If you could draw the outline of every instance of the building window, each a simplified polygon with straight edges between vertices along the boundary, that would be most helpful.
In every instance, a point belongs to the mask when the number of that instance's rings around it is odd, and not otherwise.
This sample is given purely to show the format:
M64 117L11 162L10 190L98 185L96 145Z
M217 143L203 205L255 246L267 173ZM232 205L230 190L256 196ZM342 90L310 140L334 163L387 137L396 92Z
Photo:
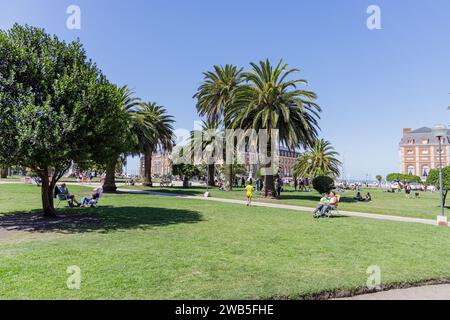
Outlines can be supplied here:
M407 169L407 174L410 175L415 175L415 167L413 166L408 166Z
M423 141L422 139L422 144L425 144L423 145L429 144L429 139L424 139Z
M407 149L407 154L410 155L411 155L415 152L411 149L409 149L408 151Z
M424 154L429 154L429 150L427 149L423 149L422 152L422 154L426 155Z

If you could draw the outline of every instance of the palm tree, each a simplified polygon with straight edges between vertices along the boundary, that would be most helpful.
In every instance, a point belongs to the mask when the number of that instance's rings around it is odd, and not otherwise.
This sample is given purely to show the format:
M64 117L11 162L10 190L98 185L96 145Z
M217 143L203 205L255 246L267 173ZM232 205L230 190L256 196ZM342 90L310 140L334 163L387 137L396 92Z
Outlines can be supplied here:
M167 114L167 110L165 108L154 103L143 103L141 112L139 113L144 114L146 121L152 125L146 137L147 138L142 145L141 149L144 153L144 185L151 187L153 186L152 179L152 173L151 169L152 163L152 155L158 148L165 151L171 151L174 143L174 130L173 125L174 121L173 117Z
M145 139L145 128L149 126L149 124L145 124L145 120L138 112L141 105L141 102L139 98L135 97L135 93L126 85L118 88L117 89L121 97L121 102L122 111L129 117L130 129L129 127L130 134L134 140L134 144L138 141ZM116 166L120 155L116 155L107 163L106 168L106 174L105 181L103 187L104 192L115 192L117 188L116 186L115 179Z
M218 156L212 153L219 148L215 147L220 147L220 143L223 139L223 131L221 127L221 121L210 119L202 122L202 131L197 131L195 130L191 132L190 144L191 146L191 151L193 154L198 150L202 151L202 153L211 157ZM215 187L216 164L207 162L208 182L207 180L208 186ZM203 160L209 160L208 158Z
M314 178L318 176L330 176L334 178L339 176L342 164L338 159L339 155L332 146L330 142L322 139L316 142L313 147L310 148L303 153L299 155L293 167L293 172L296 177L305 177Z
M227 109L231 104L235 96L236 91L242 81L242 71L244 70L233 65L228 64L224 66L214 66L214 71L210 71L203 73L204 77L203 83L199 87L194 97L197 101L196 107L200 116L204 116L211 121L218 121L223 120ZM227 186L228 190L232 190L233 182L233 178L232 165L227 165ZM231 129L231 123L225 120L224 125L225 129ZM224 149L224 160L226 154Z
M259 65L251 63L252 70L245 73L243 77L246 83L240 86L236 93L235 98L225 117L236 128L261 130L266 129L268 134L267 148L268 154L273 154L271 147L272 143L270 138L274 129L279 131L279 144L286 146L292 150L300 146L306 147L312 145L317 139L319 113L321 110L318 104L313 102L316 98L316 94L311 91L298 89L298 85L307 85L307 81L302 79L289 80L287 78L300 70L294 69L288 69L288 65L280 61L274 68L267 59L266 61L260 61ZM274 179L273 174L264 175L265 197L274 197ZM267 168L273 167L271 163L263 165Z

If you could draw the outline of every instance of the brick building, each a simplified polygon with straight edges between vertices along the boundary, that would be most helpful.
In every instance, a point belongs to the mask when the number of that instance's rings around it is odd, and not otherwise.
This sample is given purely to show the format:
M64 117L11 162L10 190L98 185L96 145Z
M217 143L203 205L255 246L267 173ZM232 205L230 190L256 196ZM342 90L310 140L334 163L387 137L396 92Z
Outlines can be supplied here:
M170 175L172 172L171 164L170 159L171 154L168 152L155 152L152 156L152 168L151 168L153 177L154 176L159 177L166 175ZM141 157L140 162L140 176L144 176L144 157Z
M400 167L400 172L404 174L410 174L419 176L425 181L431 169L437 169L439 164L438 139L433 134L432 129L427 127L423 127L415 130L408 128L403 129L403 136L399 145ZM443 140L442 155L443 167L450 165L450 130L447 135Z

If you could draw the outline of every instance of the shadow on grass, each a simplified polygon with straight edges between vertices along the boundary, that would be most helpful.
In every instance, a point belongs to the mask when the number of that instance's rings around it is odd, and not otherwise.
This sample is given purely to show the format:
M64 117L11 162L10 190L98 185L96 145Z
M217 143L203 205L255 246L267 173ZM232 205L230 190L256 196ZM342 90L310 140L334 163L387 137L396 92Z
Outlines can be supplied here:
M142 207L109 207L105 207L82 209L66 209L59 211L57 218L50 219L43 217L41 210L35 210L29 213L18 212L14 213L9 213L0 217L0 232L16 231L33 232L47 232L72 233L95 232L107 233L111 231L115 231L131 229L146 229L157 227L183 223L195 223L203 221L200 213L193 211L164 208Z

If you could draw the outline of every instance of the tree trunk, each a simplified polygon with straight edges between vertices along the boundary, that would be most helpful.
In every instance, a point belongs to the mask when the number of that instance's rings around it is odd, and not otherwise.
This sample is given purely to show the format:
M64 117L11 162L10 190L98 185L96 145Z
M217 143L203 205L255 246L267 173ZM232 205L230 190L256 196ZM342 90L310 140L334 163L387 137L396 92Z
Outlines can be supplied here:
M0 179L6 179L8 175L8 169L6 168L0 168Z
M146 152L144 156L144 182L143 184L144 186L153 187L152 180L152 152Z
M54 182L50 183L48 175L48 170L45 170L44 172L40 174L40 178L42 179L41 192L41 196L44 215L44 217L56 217L56 211L54 207L53 194L53 190Z
M229 166L227 163L226 168L226 175L227 191L232 191L233 189L233 182L234 178L233 171L233 165L230 164Z
M265 192L264 193L266 198L276 198L275 195L275 191L274 178L273 171L268 171L273 173L271 174L273 175L266 175L264 176L264 180ZM269 132L269 139L267 147L267 151L270 156L273 157L272 150L272 145L270 131ZM267 170L271 170L272 168L272 163L273 159L271 158L270 162L264 166Z
M115 157L108 162L106 169L106 174L105 181L103 187L103 192L106 193L115 193L117 189L115 181L115 171L117 163L117 157Z
M444 196L443 198L444 208L446 204L446 200L449 190L445 190Z
M213 164L209 164L208 167L208 186L213 187L215 187L215 165Z
M183 179L183 188L188 188L189 186L189 178L186 176L184 176Z
M265 191L264 193L265 197L270 198L275 198L274 175L267 175L265 176L264 177L264 185Z

